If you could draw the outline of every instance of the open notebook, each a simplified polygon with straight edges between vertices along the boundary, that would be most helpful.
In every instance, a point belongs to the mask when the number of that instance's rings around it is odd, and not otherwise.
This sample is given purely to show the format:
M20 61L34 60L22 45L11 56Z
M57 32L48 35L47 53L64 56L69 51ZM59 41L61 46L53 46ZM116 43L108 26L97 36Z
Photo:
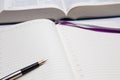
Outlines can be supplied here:
M37 79L44 80L119 80L120 78L120 64L119 60L120 54L120 48L119 50L120 44L120 34L108 33L98 32L81 29L58 24L59 25L55 25L52 21L45 19L41 19L39 20L35 20L29 21L12 26L6 27L1 27L0 30L0 78L12 72L24 67L41 59L48 59L48 61L44 65L39 68L20 78L18 79L21 80L39 80Z
M74 19L81 18L95 17L112 16L120 16L120 1L118 0L0 0L0 23L11 22L27 21L27 20L43 18L51 18L57 20L63 18L70 18Z

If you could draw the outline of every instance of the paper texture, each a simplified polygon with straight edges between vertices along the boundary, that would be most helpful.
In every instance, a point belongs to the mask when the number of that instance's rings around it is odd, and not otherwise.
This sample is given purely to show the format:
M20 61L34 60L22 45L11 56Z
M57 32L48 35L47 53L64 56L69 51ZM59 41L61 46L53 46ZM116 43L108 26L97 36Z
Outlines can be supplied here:
M120 53L120 48L119 50L120 44L120 34L110 33L98 32L86 30L78 28L67 26L62 25L58 25L57 27L60 34L66 50L69 56L69 59L73 68L73 70L78 80L119 80L120 78ZM107 26L112 25L112 26L116 26L116 23L115 23L111 21ZM100 21L96 21L96 24L99 23L98 26L102 20ZM105 26L108 22L104 22ZM95 22L94 20L93 24ZM92 25L92 20L91 23ZM87 21L86 22L87 24ZM102 24L103 26L103 23Z
M0 14L4 9L4 0L0 0Z
M9 1L11 0L5 0L5 9L8 10L19 10L32 9L45 8L49 8L47 7L51 8L49 7L59 8L63 8L62 1L60 0L53 0L55 1L51 0L15 0Z
M73 77L72 72L66 57L65 52L63 48L62 44L56 31L55 25L52 21L43 19L39 20L36 20L30 21L13 26L10 27L3 30L1 30L0 35L0 73L0 77L8 75L10 73L27 66L42 59L48 59L46 63L42 66L38 68L30 73L18 79L21 80L38 80L36 79L45 80L74 80Z

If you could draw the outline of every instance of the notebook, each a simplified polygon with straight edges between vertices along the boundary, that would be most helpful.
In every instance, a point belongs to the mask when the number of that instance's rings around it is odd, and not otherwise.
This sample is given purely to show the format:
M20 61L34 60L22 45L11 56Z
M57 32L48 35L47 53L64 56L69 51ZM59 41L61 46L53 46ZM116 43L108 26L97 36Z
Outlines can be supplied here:
M0 78L12 72L22 68L41 59L48 59L46 63L42 66L33 71L26 75L18 79L19 80L39 80L37 79L44 80L119 80L120 78L120 64L119 60L120 54L119 55L120 51L119 49L120 45L119 39L120 41L120 34L112 33L99 32L78 28L68 26L59 24L56 25L55 23L47 19L40 19L36 20L33 20L18 24L9 26L10 27L1 27L0 30ZM117 23L111 22L111 25L115 26L116 24ZM108 22L104 22L105 24Z
M13 22L18 22L25 21L33 19L46 18L51 18L57 20L63 18L70 18L74 19L81 18L95 17L112 16L119 16L120 14L120 1L118 0L1 0L0 3L0 23Z

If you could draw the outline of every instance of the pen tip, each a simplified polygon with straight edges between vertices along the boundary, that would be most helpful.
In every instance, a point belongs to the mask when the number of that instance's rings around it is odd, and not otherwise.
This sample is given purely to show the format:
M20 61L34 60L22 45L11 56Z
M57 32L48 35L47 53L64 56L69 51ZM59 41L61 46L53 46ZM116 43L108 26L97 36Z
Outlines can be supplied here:
M42 60L38 62L40 64L38 65L43 65L47 60Z

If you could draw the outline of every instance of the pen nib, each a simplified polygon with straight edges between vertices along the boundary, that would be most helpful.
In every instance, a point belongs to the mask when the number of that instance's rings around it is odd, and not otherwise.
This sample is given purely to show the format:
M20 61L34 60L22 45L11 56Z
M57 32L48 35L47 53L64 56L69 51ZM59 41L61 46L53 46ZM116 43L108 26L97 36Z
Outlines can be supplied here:
M38 65L43 65L47 60L42 60L38 62L40 64Z

